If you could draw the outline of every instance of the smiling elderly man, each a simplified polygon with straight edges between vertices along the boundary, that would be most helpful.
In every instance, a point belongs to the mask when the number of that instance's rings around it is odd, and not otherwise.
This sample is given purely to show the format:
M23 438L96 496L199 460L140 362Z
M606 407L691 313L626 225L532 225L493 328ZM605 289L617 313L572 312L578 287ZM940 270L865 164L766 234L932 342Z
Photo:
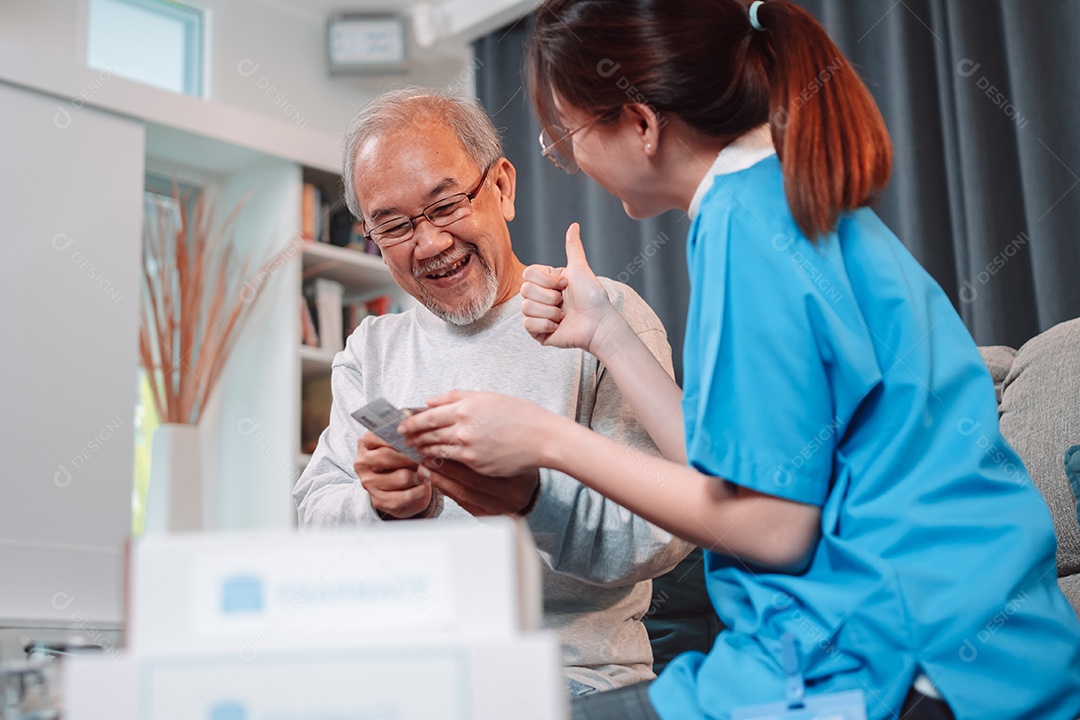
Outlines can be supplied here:
M650 606L651 580L676 565L690 547L565 475L544 469L509 478L485 477L454 463L422 468L363 429L349 414L380 396L401 407L423 406L427 398L458 387L520 396L572 418L622 443L656 451L598 361L583 351L540 346L524 329L521 307L522 264L514 254L507 222L514 218L516 170L504 156L495 128L476 101L414 89L383 95L357 115L346 133L344 175L347 202L381 252L394 280L421 304L405 313L366 318L332 363L333 406L330 424L294 491L302 526L373 524L409 518L447 519L499 514L524 515L542 558L544 624L561 634L568 687L575 694L620 687L653 677L651 647L641 619ZM604 279L609 296L652 351L670 369L670 350L664 329L651 309L629 287Z

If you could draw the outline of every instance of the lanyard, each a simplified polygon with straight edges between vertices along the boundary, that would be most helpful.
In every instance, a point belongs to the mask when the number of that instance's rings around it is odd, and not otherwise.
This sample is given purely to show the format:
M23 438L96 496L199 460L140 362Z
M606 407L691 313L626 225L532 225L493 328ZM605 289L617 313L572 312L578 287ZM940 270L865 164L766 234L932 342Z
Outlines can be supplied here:
M799 651L797 638L788 632L781 637L781 656L783 669L787 675L786 692L786 698L788 709L800 709L804 708L805 685L803 677L799 667Z
M786 700L758 705L732 708L732 720L867 720L865 694L860 690L817 694L807 697L804 679L801 670L799 645L796 636L786 632L781 638L781 665L786 677Z

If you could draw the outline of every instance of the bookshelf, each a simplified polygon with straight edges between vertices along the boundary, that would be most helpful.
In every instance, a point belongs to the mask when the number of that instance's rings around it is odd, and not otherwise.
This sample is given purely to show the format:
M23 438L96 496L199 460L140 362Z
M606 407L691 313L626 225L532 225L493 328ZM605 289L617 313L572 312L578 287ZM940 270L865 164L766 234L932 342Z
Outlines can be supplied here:
M319 280L332 281L340 286L340 299L335 305L362 303L380 296L389 296L391 312L411 305L411 300L396 284L380 256L364 252L360 244L343 246L312 240L304 243L301 251L298 296L302 296L306 285ZM300 422L295 455L297 478L311 459L311 452L329 417L330 391L330 373L339 345L325 337L323 323L319 323L319 348L306 343L301 321L298 317L299 393ZM318 185L322 200L321 217L315 220L316 228L346 206L341 197L340 176L303 167L302 176L303 186ZM309 190L301 190L300 207L302 218L311 204ZM310 220L301 218L301 237L321 232L309 233ZM308 303L301 303L300 312L307 312Z
M301 345L299 349L301 365L301 379L307 379L330 373L333 359L336 354L335 352L316 347Z
M305 244L302 256L302 269L305 277L312 276L324 277L340 282L344 286L346 295L368 292L372 289L387 289L396 287L386 267L380 257L354 249L314 242Z

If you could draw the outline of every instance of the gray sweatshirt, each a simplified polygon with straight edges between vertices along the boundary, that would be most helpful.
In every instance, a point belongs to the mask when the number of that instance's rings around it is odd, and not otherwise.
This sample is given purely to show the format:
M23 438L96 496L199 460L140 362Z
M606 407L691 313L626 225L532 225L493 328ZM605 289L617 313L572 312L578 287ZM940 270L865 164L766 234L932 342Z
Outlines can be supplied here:
M402 313L366 318L333 361L331 419L310 462L294 489L301 527L381 523L353 469L358 439L365 430L349 413L380 396L400 407L423 406L426 399L455 388L495 392L531 400L548 410L572 418L619 443L657 454L655 447L597 358L583 351L540 346L524 329L520 295L494 308L480 320L466 327L450 325L420 306ZM651 579L669 570L687 554L691 547L566 475L541 469L541 495L526 519L542 559L544 626L560 633L567 678L604 691L652 678L652 653L642 618L651 603ZM645 302L628 286L601 278L612 302L671 374L670 348L662 324ZM473 517L447 497L434 519Z

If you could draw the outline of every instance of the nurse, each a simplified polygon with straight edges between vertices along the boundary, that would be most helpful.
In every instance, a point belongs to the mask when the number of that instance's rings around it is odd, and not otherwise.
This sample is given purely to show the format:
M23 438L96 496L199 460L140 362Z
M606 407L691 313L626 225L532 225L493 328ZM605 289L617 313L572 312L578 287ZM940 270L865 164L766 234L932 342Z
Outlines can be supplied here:
M612 307L586 261L575 224L566 235L566 268L530 267L522 291L526 327L543 344L584 348L602 360L668 460L647 457L522 400L456 390L433 400L401 428L426 455L462 461L487 475L512 475L535 466L564 471L658 525L705 547L709 595L726 628L709 653L682 654L652 683L584 698L573 707L580 718L729 718L736 710L771 703L814 705L834 717L908 718L1075 718L1080 712L1080 624L1056 585L1055 542L1049 513L1018 457L999 434L994 390L975 345L945 294L868 206L887 183L891 164L890 137L870 94L822 27L791 2L723 0L550 0L538 10L527 58L532 97L544 128L543 153L569 172L581 169L622 200L627 214L638 219L679 207L693 218L687 250L691 289L681 392Z

